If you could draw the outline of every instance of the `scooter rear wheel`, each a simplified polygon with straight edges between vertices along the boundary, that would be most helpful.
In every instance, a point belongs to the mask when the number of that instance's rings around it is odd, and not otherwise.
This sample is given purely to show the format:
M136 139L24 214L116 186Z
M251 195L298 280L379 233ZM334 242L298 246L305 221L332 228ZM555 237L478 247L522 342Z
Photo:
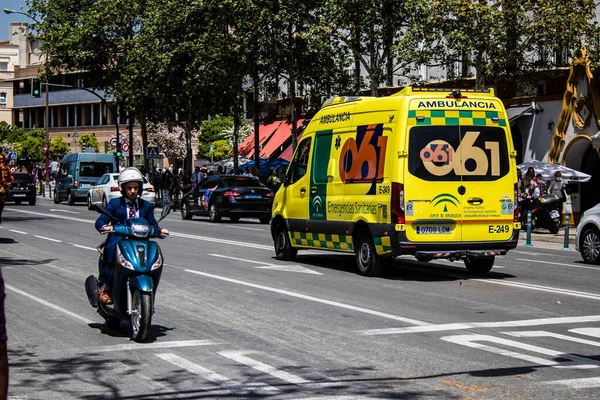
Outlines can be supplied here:
M140 290L135 289L132 298L132 312L131 316L132 334L132 339L137 342L144 342L147 338L151 325L152 309L151 298L149 293L138 291Z

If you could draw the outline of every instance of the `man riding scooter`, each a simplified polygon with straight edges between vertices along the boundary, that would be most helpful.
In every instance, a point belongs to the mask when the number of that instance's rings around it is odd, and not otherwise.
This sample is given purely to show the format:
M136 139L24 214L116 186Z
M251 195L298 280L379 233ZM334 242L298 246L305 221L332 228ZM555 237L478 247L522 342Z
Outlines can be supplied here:
M158 224L154 216L154 204L144 200L139 197L143 184L143 176L137 168L133 167L129 167L121 172L118 179L118 184L122 193L122 197L110 201L107 206L106 209L110 215L118 220L120 224L124 224L127 219L132 218L145 218L151 226L157 226ZM104 251L103 265L99 278L101 285L98 293L100 302L111 304L113 299L110 296L112 285L112 279L114 268L114 261L117 245L124 236L110 235L114 229L111 224L111 218L106 215L100 214L95 224L96 229L101 232L108 232L109 234ZM169 234L168 229L161 229L161 233L165 235Z

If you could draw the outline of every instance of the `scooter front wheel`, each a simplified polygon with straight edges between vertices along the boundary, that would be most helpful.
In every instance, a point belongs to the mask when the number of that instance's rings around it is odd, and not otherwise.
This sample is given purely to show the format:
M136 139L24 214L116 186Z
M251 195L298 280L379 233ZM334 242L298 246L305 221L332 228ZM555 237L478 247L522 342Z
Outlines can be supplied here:
M152 308L150 293L140 291L135 289L132 296L132 311L131 315L132 335L132 339L137 342L144 342L147 338L151 326Z

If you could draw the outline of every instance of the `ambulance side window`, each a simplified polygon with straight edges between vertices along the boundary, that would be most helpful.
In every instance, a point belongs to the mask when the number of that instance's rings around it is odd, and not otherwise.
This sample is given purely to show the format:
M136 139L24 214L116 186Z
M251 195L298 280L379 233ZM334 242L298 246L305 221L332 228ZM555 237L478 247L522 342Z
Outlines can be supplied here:
M305 175L307 171L308 163L310 152L311 142L311 138L308 138L299 143L297 151L296 151L290 167L288 170L287 178L289 183L295 183Z

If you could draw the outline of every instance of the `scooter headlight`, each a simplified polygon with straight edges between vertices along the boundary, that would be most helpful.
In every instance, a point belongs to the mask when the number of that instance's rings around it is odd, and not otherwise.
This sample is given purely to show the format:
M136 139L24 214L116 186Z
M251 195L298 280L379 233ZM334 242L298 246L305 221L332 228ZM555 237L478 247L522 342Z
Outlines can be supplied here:
M120 252L119 255L119 263L124 267L128 269L133 270L135 269L131 262L129 262Z
M163 263L163 258L161 253L159 251L158 256L156 262L153 264L151 270L154 270L162 267Z

